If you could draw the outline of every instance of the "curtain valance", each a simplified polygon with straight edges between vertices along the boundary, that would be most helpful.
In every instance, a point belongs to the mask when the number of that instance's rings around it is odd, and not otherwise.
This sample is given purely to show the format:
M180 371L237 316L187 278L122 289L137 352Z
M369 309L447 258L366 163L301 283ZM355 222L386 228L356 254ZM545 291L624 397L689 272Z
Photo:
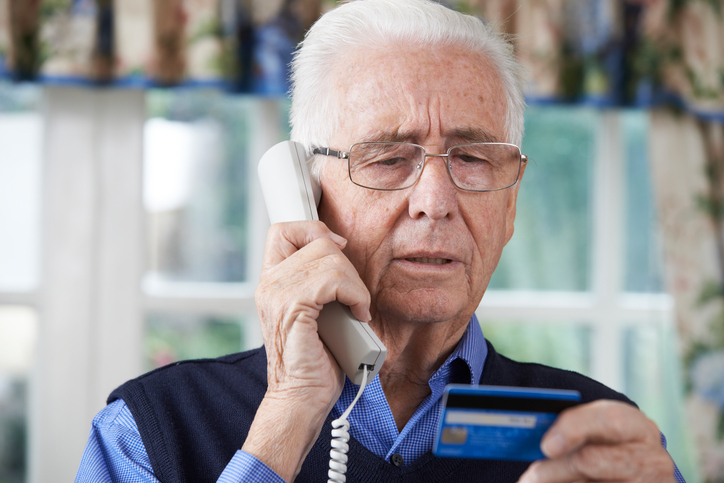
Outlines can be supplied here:
M32 80L49 83L104 84L134 87L189 85L216 85L240 92L276 95L284 95L287 90L287 68L292 52L306 29L320 14L320 0L284 1L212 0L0 0L0 75L18 80Z
M0 77L58 83L112 83L120 86L187 85L214 84L240 92L283 95L287 92L287 69L291 54L306 29L324 9L335 6L330 0L0 0ZM630 106L649 107L669 103L707 118L724 119L724 9L722 0L444 0L449 6L481 15L511 34L520 58L529 71L528 96L531 102L571 102L607 106Z

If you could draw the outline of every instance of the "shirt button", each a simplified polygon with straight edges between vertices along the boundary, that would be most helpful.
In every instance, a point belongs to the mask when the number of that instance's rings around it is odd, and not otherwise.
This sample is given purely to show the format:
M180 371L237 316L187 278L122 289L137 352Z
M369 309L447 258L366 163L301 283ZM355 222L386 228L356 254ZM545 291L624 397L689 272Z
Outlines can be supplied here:
M391 463L397 467L402 467L404 463L403 457L398 453L396 453L391 456Z

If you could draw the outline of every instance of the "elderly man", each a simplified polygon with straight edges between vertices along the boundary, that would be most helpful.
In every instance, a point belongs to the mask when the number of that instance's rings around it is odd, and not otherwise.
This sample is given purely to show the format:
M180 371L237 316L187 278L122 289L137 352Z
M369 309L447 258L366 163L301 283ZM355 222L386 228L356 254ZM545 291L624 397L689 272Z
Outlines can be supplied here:
M520 151L523 105L520 72L509 46L479 20L422 0L368 0L348 3L323 16L310 31L293 63L292 138L318 153L311 167L323 190L318 221L276 224L270 228L256 301L263 328L264 348L215 360L186 362L158 370L126 384L111 394L109 406L97 416L77 481L321 481L326 479L330 439L328 425L346 409L357 391L318 336L316 320L323 305L338 299L360 320L367 321L388 349L387 360L349 416L351 437L347 475L351 481L439 481L554 482L594 481L667 482L681 480L654 424L623 396L581 375L533 364L520 364L500 356L485 340L474 314L504 247L512 235L519 184L526 166ZM437 458L430 454L444 387L450 382L578 389L585 403L562 414L541 443L548 458L535 463Z

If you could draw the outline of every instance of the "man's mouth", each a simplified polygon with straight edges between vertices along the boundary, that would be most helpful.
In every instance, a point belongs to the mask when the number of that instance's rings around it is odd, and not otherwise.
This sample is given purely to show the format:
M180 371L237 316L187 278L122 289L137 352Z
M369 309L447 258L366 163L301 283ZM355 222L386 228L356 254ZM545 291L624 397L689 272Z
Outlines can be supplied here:
M409 262L428 264L438 264L440 265L450 263L451 261L450 259L438 258L428 258L418 257L416 258L406 258Z

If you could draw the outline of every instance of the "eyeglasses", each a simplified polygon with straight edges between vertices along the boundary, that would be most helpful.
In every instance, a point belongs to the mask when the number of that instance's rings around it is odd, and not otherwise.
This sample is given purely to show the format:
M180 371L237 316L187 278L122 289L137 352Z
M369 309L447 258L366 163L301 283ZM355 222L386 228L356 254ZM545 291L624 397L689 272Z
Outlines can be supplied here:
M458 188L466 191L485 192L506 189L516 184L520 175L521 165L529 160L516 145L505 143L472 143L453 146L444 154L428 154L422 146L410 143L388 142L365 142L353 144L348 152L337 151L327 148L314 148L313 153L347 160L350 179L354 184L365 188L377 190L401 190L413 186L420 177L428 157L436 157L447 158L447 168L454 185Z

